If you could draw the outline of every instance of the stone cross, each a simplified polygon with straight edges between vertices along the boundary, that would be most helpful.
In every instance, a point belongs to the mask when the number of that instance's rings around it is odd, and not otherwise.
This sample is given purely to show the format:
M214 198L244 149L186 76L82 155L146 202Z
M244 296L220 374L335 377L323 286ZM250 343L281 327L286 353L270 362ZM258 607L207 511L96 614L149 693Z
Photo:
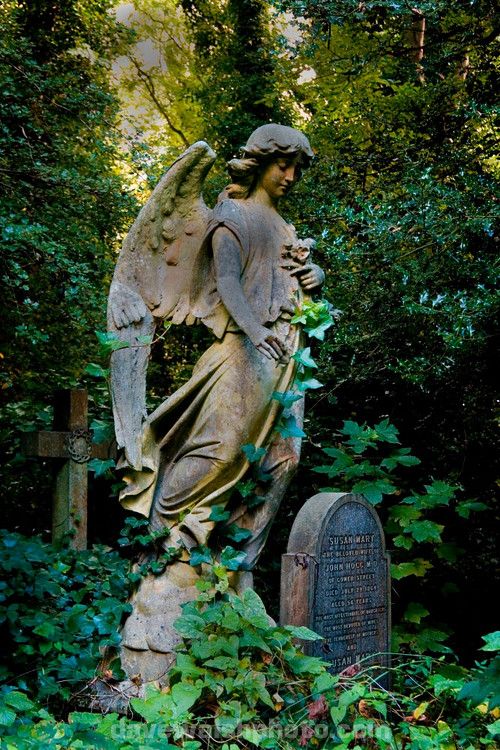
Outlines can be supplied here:
M107 459L111 457L114 450L112 443L92 444L92 432L88 428L88 395L85 389L58 391L55 396L53 430L25 433L23 437L23 450L25 455L45 458L58 459L60 465L57 472L53 496L52 523L52 541L58 541L66 534L71 533L70 546L76 549L85 549L87 545L87 493L88 487L87 464L91 458Z
M281 595L281 623L309 627L323 637L322 641L308 642L304 649L311 655L319 656L331 663L334 674L350 668L354 673L370 665L381 665L382 671L389 666L390 636L390 587L389 558L386 553L383 531L376 512L361 495L320 493L309 499L297 514L290 534L287 553L282 558Z

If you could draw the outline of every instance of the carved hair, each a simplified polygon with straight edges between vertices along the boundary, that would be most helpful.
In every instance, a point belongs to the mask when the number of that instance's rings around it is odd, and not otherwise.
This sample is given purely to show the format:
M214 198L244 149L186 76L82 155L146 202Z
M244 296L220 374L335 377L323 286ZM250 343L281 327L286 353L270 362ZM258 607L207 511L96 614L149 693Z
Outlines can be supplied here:
M251 135L243 149L243 158L230 160L227 166L232 182L225 190L223 196L241 200L248 197L255 188L260 174L263 168L276 159L282 157L289 158L299 156L302 166L308 166L314 154L305 135L290 127L274 124L258 127Z

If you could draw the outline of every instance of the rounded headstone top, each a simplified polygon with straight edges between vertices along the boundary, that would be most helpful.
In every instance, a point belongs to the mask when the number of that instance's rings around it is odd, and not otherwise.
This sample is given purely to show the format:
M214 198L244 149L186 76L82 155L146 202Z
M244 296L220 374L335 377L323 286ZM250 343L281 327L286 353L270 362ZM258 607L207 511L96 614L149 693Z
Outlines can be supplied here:
M380 539L384 539L383 530L378 516L372 507L361 494L346 493L318 493L307 500L298 513L293 524L289 538L287 552L308 554L316 557L322 544L321 532L326 526L332 515L344 505L349 503L353 503L363 506L375 521L380 533Z

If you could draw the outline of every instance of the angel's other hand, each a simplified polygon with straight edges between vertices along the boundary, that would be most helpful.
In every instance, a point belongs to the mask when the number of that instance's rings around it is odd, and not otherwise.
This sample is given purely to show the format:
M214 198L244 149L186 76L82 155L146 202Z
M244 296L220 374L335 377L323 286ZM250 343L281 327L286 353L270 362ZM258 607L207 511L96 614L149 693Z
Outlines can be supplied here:
M310 263L300 267L299 269L292 271L292 275L297 275L302 288L306 291L311 291L321 286L325 279L325 275L321 268L315 264Z
M111 296L111 309L113 320L117 328L120 329L139 322L147 315L147 308L141 297L134 292L124 289L122 289Z
M258 350L260 352L269 359L282 360L288 360L288 353L285 344L269 329L264 326L260 326L256 331L248 335L252 343Z

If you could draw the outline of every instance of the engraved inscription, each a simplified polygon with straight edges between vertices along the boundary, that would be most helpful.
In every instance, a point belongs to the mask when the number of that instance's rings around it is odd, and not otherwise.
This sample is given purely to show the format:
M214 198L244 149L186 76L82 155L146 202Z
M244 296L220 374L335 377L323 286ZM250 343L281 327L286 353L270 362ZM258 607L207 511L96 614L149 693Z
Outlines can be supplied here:
M326 639L313 649L332 664L332 670L338 672L363 659L363 664L385 661L378 658L368 658L375 654L388 652L388 587L387 560L384 553L383 542L373 511L358 502L346 502L336 509L323 529L318 561L317 579L311 621L311 627Z

